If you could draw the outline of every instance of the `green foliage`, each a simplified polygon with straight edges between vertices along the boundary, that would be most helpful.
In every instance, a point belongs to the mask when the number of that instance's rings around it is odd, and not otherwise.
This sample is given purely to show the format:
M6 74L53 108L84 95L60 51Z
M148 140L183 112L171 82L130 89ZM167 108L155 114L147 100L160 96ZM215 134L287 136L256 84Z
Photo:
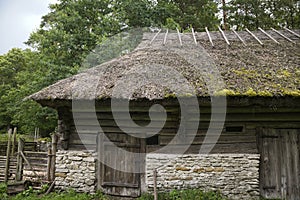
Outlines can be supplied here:
M212 192L214 191L206 192L201 191L203 190L195 189L190 189L188 190L174 190L168 193L159 193L158 195L158 199L171 200L227 200L218 192ZM144 194L138 199L141 200L152 200L154 199L153 195L148 194Z
M2 85L0 85L0 129L5 132L8 127L17 126L21 133L32 133L35 127L41 127L41 132L47 132L52 131L56 121L56 113L48 108L43 108L35 102L31 101L24 101L23 99L27 96L43 88L47 71L43 69L42 58L40 54L30 51L31 50L12 49L7 54L0 56L0 61L3 65L0 65L0 74Z
M299 1L295 0L240 0L231 0L224 9L228 11L228 22L232 27L236 27L238 29L243 29L248 28L251 30L255 30L259 27L266 29L272 28L279 28L282 26L286 26L294 29L300 27L300 5Z
M7 189L7 185L4 183L0 183L0 199L3 200L8 200Z

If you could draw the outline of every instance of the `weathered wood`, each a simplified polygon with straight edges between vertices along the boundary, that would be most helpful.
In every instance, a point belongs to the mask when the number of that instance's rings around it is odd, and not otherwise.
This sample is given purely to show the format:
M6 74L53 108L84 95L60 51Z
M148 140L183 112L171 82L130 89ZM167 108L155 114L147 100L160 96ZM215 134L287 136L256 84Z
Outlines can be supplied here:
M158 200L157 185L157 172L155 168L153 171L153 185L154 189L153 187L154 191L154 200Z
M151 45L153 42L157 37L161 31L161 28L155 35L152 39L149 44Z
M4 182L7 182L8 181L9 173L9 164L10 160L11 146L11 145L12 129L9 129L8 134L7 150L6 157L5 172L5 177Z
M27 159L23 152L21 150L20 154L26 163L37 178L39 178L39 176L35 170L33 168L30 163Z
M299 129L279 129L265 128L263 129L259 129L259 137L258 135L259 143L259 150L261 155L260 170L260 187L261 195L266 198L294 199L297 199L300 195L299 187L300 179L298 175L300 166L299 151Z
M180 46L184 45L182 43L181 33L180 33L178 28L176 28L178 36L179 42L180 42Z
M21 181L22 180L22 176L23 162L22 156L19 154L23 151L24 147L24 140L21 138L19 138L18 143L18 147L17 162L16 178L15 180L17 181Z
M16 138L17 132L17 127L15 127L13 132L12 141L12 148L11 155L13 155L14 157L15 151L17 140L17 136Z
M55 169L56 158L57 144L58 140L58 136L55 132L53 135L52 133L52 153L51 164L50 173L51 181L54 181L55 179L55 173L56 167Z
M214 46L214 44L212 40L211 36L207 27L205 27L206 32L210 42L212 46L213 48Z
M47 163L47 181L51 181L51 166L52 162L51 164L52 156L52 148L50 144L48 144L47 147L48 148L47 152L48 156L47 154L48 158Z
M218 28L222 35L224 39L228 46L229 44L230 46L230 43L227 38L224 32L220 27L219 25Z
M280 44L279 42L270 35L265 31L261 28L259 27L258 29L268 37L275 42L275 43Z
M170 31L167 29L164 37L163 44L164 45L166 45L168 33Z
M271 28L273 32L274 31L275 32L282 37L292 43L295 44L295 42L280 32L273 28Z
M245 30L256 40L259 44L263 46L264 45L262 41L253 33L248 29L246 28Z
M234 30L232 30L234 33L243 44L244 46L248 46L247 45L240 35Z
M192 32L193 38L196 45L198 44L196 37L196 36L193 26L191 30Z

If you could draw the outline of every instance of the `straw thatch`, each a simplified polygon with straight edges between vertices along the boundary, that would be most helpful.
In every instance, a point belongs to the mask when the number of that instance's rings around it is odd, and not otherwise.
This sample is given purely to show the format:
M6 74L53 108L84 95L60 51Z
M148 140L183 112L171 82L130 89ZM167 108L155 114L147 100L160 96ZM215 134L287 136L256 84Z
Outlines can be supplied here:
M246 42L246 46L231 32L226 32L231 46L227 45L219 32L211 33L214 44L213 48L209 42L206 33L196 33L198 42L197 46L194 42L192 34L182 34L182 46L180 46L177 33L167 35L166 45L162 45L166 34L160 33L150 46L149 43L155 35L154 33L145 33L142 42L136 50L124 56L115 59L58 82L28 97L37 101L47 101L79 99L105 99L114 96L119 98L134 99L144 98L149 99L160 99L175 95L189 95L189 88L184 88L185 82L180 78L176 77L176 72L184 76L195 90L197 96L221 95L244 96L300 96L300 53L299 38L288 32L281 31L295 42L293 43L274 33L270 33L281 45L274 42L260 32L254 32L264 45L260 44L246 32L239 32ZM160 85L164 82L146 82L149 75L151 79L156 76L161 79L166 78L168 83L174 86L170 88ZM117 88L125 91L114 94L116 88L116 83L123 81ZM136 87L142 82L147 83L131 92L127 89ZM194 59L198 57L197 66L189 58ZM207 81L215 81L216 87ZM156 67L151 70L151 65ZM168 72L174 69L175 72Z

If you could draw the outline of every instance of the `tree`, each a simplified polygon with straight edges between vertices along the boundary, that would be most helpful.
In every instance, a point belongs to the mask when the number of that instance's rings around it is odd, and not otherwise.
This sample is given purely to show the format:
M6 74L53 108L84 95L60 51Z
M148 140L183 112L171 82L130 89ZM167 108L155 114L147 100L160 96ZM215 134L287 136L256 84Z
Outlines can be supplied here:
M292 28L298 28L300 23L300 1L294 0L279 0L275 1L271 0L231 0L227 7L228 15L228 20L231 27L236 27L238 30L247 28L251 30L256 30L260 27L266 29L268 29L272 27L279 28L282 26L286 26Z
M22 101L25 97L41 89L42 87L43 77L45 77L45 71L41 66L42 59L39 53L30 51L31 50L12 49L7 54L0 56L1 85L0 96L0 129L4 130L9 127L13 126L17 126L21 132L25 133L32 132L35 127L40 127L42 131L47 132L53 130L56 120L55 121L56 115L54 111L47 108L43 108L33 101Z

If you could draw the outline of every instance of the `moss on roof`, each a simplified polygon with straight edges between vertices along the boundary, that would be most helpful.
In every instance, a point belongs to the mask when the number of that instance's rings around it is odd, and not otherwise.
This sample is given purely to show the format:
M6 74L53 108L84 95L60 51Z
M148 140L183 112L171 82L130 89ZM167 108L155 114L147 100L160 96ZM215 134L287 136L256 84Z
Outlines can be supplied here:
M247 40L247 46L244 46L240 41L231 39L229 47L222 39L218 38L214 40L215 47L212 47L208 40L199 40L198 48L194 43L191 35L183 36L183 47L179 46L177 34L169 34L169 39L166 45L162 45L162 38L158 39L149 46L149 41L154 34L145 34L144 39L140 46L133 52L126 55L85 71L79 74L60 81L28 97L34 100L71 100L72 98L85 99L89 99L95 97L99 99L112 97L113 89L117 81L125 77L130 77L135 74L141 73L134 67L146 65L162 65L171 66L183 75L195 89L197 96L202 97L209 96L209 92L203 76L212 76L209 66L205 64L201 65L201 74L181 55L173 51L168 51L173 48L178 49L194 45L193 48L186 48L192 51L202 51L204 48L215 64L225 84L223 88L218 88L214 91L214 95L243 96L260 96L264 97L279 96L300 96L300 50L299 39L292 38L298 43L293 44L282 39L277 39L281 44L281 46L270 40L264 40L264 46L260 45L254 40ZM158 84L152 83L137 89L131 97L125 95L120 98L139 99L137 98L156 99L168 98L175 95L173 91ZM135 81L129 81L127 87L133 87L142 80L138 79ZM161 75L162 71L158 71L153 74ZM98 83L96 87L90 87L96 82ZM178 80L174 79L175 86ZM79 84L75 81L81 80ZM191 93L186 93L187 97ZM189 38L190 42L186 42Z

